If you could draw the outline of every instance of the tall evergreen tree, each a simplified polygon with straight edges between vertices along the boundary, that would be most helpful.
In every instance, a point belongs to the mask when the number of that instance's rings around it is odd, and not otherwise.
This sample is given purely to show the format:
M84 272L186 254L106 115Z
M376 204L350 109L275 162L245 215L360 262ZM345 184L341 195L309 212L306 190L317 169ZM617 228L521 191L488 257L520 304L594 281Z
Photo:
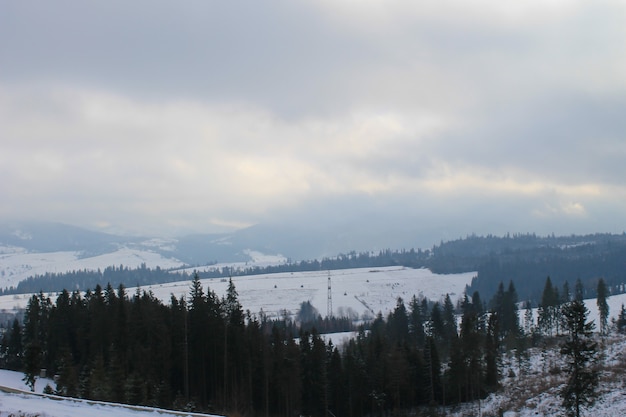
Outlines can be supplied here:
M594 327L594 322L587 322L588 311L582 299L576 298L571 302L566 304L562 311L565 329L569 332L568 338L561 349L561 353L567 357L568 380L560 394L563 400L562 404L569 416L580 417L581 408L593 405L597 396L598 372L594 367L598 354L597 345L591 338Z
M420 347L423 347L425 342L424 321L423 317L424 317L420 303L414 294L411 300L409 307L409 332L410 338L413 344Z
M608 325L609 307L607 301L608 294L608 290L603 278L600 278L597 285L597 305L599 313L600 323L600 331L602 335L606 335L608 330Z
M393 312L389 314L387 325L387 332L392 342L400 344L403 344L408 341L409 335L409 323L408 314L402 298L400 296L397 301L396 307Z
M23 362L24 366L24 380L27 386L34 392L35 386L36 378L47 359L47 346L48 322L51 305L51 301L40 292L38 295L33 295L29 300L26 310L24 320L23 338L24 352Z
M518 300L517 292L512 280L509 283L508 289L505 292L503 283L500 282L498 289L492 300L492 311L498 314L499 318L498 332L500 340L506 340L510 347L520 331L519 324L519 317L517 304Z
M424 354L426 370L428 377L428 382L426 390L430 406L444 400L444 396L441 378L441 364L435 341L432 336L427 336L425 343Z
M436 343L439 356L442 362L445 362L449 357L453 345L451 341L448 340L443 318L441 305L439 302L435 302L430 310L430 317L427 323L427 334L433 337L435 343Z
M571 302L571 294L568 281L565 281L563 284L561 296L562 300L562 303L568 303L570 300Z
M546 280L540 304L539 303L538 320L538 325L543 332L551 336L553 333L556 323L556 318L557 316L556 311L559 304L557 294L552 284L550 277L548 276Z
M513 281L511 280L505 294L505 302L502 316L502 320L506 328L506 334L512 336L513 338L517 337L519 330L519 318L517 302L518 304L518 295Z
M2 341L3 354L6 355L6 366L8 369L18 371L22 366L22 328L16 317L12 323L11 329L4 334Z
M489 317L485 340L485 386L494 391L496 389L499 383L499 332L498 327L499 325L498 314L494 312Z
M448 293L444 300L443 313L444 341L447 343L451 342L457 335L458 333L457 323L454 305Z
M524 332L526 336L531 336L534 330L534 321L532 309L532 305L530 300L529 300L525 302L524 324Z
M483 374L484 369L483 362L483 350L484 340L479 320L475 310L469 303L465 303L465 307L461 321L460 341L464 359L467 376L465 388L466 390L466 399L472 401L476 399L481 395Z
M626 333L626 308L622 302L620 312L616 321L616 323L617 331L621 333Z
M189 379L190 395L197 398L203 404L208 403L208 364L207 362L209 330L207 300L199 278L199 274L195 273L192 282L190 292L188 305L187 326L189 335L188 340L188 363L194 365L189 367Z
M574 294L574 299L577 300L581 301L584 299L584 295L585 291L584 286L580 278L576 280Z

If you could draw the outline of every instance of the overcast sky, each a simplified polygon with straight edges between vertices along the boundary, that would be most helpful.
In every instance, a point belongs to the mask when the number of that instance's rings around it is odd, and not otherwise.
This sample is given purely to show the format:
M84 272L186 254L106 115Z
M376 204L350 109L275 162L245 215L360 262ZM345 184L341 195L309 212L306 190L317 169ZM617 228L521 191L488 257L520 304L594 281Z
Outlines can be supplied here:
M445 231L451 239L467 234L624 232L626 221L626 5L623 1L529 0L512 2L497 0L426 1L366 0L270 1L54 1L0 0L0 214L1 218L51 220L107 231L147 234L173 234L222 231L283 219L306 219L309 223L378 222L395 227L404 222Z

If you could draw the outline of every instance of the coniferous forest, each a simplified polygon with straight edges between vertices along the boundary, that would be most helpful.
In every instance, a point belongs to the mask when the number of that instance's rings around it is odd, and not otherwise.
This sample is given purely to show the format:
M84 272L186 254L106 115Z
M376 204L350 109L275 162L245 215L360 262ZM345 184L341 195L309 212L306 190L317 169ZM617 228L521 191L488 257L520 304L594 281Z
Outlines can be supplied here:
M486 299L493 297L500 281L513 281L522 300L530 300L537 306L542 294L543 282L548 275L558 287L572 279L581 279L586 289L585 297L594 297L597 280L602 276L611 294L626 292L626 278L623 261L626 257L626 234L600 234L581 236L555 237L539 237L533 234L499 236L471 236L435 245L432 249L382 250L377 253L353 252L319 260L305 260L261 267L255 266L238 268L222 267L199 273L201 278L226 278L234 276L287 272L328 270L371 267L400 266L415 268L427 268L436 273L476 272L476 276L467 291L470 295L477 290ZM61 273L50 273L32 276L12 287L0 289L0 294L17 294L60 291L64 288L84 290L109 283L116 289L121 284L130 287L191 279L190 275L185 272L173 272L158 268L150 269L144 265L133 270L123 266L108 267L101 271L83 270Z
M380 314L371 322L360 327L357 336L342 346L326 343L318 331L318 326L330 331L349 330L346 320L316 317L303 302L299 323L288 317L272 321L262 315L243 311L231 279L226 297L220 298L208 288L203 288L196 273L187 296L179 299L173 296L167 306L148 292L138 290L131 296L121 284L116 290L110 284L85 293L63 291L54 304L40 292L29 300L23 323L15 321L2 340L1 358L5 367L24 372L26 383L33 385L42 369L55 378L56 385L45 390L59 395L176 409L258 416L327 415L360 416L412 410L476 400L499 388L501 357L506 350L515 349L519 361L523 361L525 349L541 340L566 331L561 312L568 311L569 322L584 323L568 306L572 300L582 300L583 286L578 280L574 296L554 298L555 289L547 278L537 323L520 324L516 289L511 281L507 287L502 282L492 299L485 303L477 292L454 303L448 295L441 303L413 297L407 302L398 298L396 309L385 318Z

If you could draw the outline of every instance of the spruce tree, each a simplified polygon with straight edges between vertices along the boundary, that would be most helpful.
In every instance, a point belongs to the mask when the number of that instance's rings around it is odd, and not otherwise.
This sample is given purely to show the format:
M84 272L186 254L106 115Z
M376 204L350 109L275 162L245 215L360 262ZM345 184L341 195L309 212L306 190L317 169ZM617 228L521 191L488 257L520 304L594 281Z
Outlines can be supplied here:
M459 337L463 354L467 374L466 399L472 401L478 398L481 393L481 383L484 365L482 360L484 340L481 330L479 320L475 310L469 303L466 303L461 321L461 328ZM498 327L494 327L495 332Z
M387 332L391 341L400 344L402 344L409 340L409 320L407 311L402 299L400 296L397 300L397 305L393 312L389 314L387 326Z
M543 332L551 336L554 329L556 318L555 310L557 309L558 303L558 298L555 289L552 285L550 277L548 275L543 291L538 313L538 325Z
M423 317L423 313L420 304L415 295L414 294L409 305L409 333L411 341L413 344L419 347L423 347L425 342L424 322Z
M19 370L22 365L22 329L16 317L9 332L8 330L3 337L2 344L3 351L6 355L6 365L9 370Z
M435 341L432 336L428 336L425 341L424 356L426 368L426 372L428 376L428 384L426 389L430 404L435 405L438 398L444 399L440 393L442 389L441 372L441 364Z
M609 306L607 302L608 290L604 281L602 278L600 278L597 285L597 306L599 311L600 323L600 331L602 335L606 335L608 327Z
M511 279L507 290L505 293L505 300L501 325L505 326L505 331L507 336L509 335L516 337L520 331L519 324L519 316L517 304L518 302L518 296L513 282Z
M519 317L517 305L518 299L518 295L512 280L505 292L503 282L500 282L498 289L491 302L493 312L497 313L499 317L498 336L501 340L506 340L511 347L520 330L519 325Z
M532 305L530 300L527 300L525 305L524 324L524 330L525 336L531 336L534 330L534 320L532 310Z
M568 281L565 281L562 288L562 292L561 296L563 304L564 303L569 303L567 302L571 301L571 295Z
M578 297L564 306L562 310L564 328L569 333L568 338L561 348L561 354L566 356L566 363L569 377L567 382L560 393L563 400L562 404L569 416L580 417L581 408L593 405L597 396L598 372L594 368L598 354L597 345L591 338L595 323L586 321L589 312L582 299Z
M444 339L444 324L441 311L440 305L437 301L433 306L431 311L429 323L429 332L435 339L440 344Z
M36 378L46 361L46 345L48 330L48 320L51 307L50 299L45 297L41 291L39 295L33 295L29 300L25 313L23 335L24 355L23 359L24 369L24 381L29 388L34 392Z
M443 314L444 338L447 344L454 339L458 335L456 316L454 306L448 293L444 299Z
M622 304L618 318L616 322L617 331L621 333L626 333L626 309L624 305L625 304Z
M498 335L499 331L498 327L499 325L498 314L494 312L489 316L485 342L485 385L490 389L495 390L499 383L499 339Z

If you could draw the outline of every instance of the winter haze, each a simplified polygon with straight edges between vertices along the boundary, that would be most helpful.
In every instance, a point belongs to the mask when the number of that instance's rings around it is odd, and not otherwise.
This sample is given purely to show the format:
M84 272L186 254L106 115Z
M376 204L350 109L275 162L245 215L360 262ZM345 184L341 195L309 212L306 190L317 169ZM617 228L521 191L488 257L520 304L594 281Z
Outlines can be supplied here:
M60 222L93 230L133 235L179 236L184 234L230 232L254 225L329 234L346 243L343 248L421 246L470 233L537 232L558 234L623 231L626 218L626 4L616 1L414 1L216 2L110 1L90 2L3 1L0 10L0 218Z

